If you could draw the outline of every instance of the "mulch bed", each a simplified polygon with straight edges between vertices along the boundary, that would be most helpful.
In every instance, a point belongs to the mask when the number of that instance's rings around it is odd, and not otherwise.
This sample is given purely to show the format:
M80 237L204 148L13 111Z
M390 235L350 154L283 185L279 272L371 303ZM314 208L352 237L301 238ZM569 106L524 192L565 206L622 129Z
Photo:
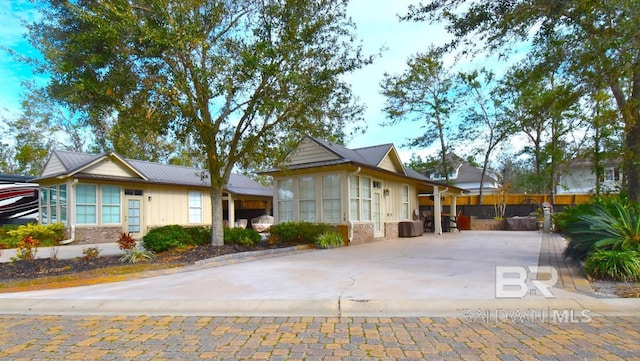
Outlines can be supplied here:
M119 261L120 256L99 256L95 258L56 259L46 258L30 261L22 260L6 263L0 263L0 282L13 281L23 279L35 279L43 277L67 275L127 264ZM164 252L156 255L154 259L144 262L150 264L177 265L186 265L193 264L198 261L223 255L251 251L293 246L286 244L280 244L272 247L265 242L252 247L244 247L236 245L226 245L219 247L207 245L190 248L184 250Z

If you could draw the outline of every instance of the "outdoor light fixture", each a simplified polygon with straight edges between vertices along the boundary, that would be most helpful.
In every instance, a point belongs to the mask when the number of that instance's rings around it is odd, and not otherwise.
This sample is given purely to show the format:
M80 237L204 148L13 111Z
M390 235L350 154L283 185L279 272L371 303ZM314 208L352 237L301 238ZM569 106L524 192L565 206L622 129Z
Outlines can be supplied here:
M148 196L148 201L151 202L152 198L151 196Z
M390 192L388 188L385 188L383 192L383 193L385 197L389 196Z

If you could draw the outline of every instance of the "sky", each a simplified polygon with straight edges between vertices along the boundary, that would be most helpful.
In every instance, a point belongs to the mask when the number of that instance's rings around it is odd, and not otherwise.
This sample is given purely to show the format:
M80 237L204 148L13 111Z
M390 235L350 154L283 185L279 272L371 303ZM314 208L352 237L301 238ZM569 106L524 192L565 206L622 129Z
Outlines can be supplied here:
M398 14L405 14L409 4L418 4L419 0L351 0L348 11L357 28L357 35L361 40L365 53L375 54L383 50L381 55L374 63L354 73L346 79L351 83L353 92L366 107L365 119L367 123L367 131L350 139L346 145L351 148L356 148L388 143L394 143L403 162L408 162L412 152L423 156L436 154L434 150L412 149L404 147L409 137L413 137L421 132L419 124L407 121L395 126L380 126L386 119L382 109L385 99L380 93L380 85L385 73L400 74L405 68L407 60L413 54L426 50L431 44L440 45L450 38L442 26L425 23L399 22ZM25 29L20 20L31 19L35 16L28 0L0 0L0 20L3 25L0 29L0 46L31 56L37 53L24 38ZM5 49L0 49L0 111L4 115L18 114L20 107L21 82L34 80L29 68L14 61Z

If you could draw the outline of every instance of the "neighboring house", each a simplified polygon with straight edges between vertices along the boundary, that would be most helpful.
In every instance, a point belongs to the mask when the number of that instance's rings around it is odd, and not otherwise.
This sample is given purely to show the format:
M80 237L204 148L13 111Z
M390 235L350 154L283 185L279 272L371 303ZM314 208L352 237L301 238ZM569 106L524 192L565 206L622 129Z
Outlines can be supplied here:
M574 160L569 165L563 175L560 176L556 190L556 194L584 194L594 192L596 187L596 181L597 177L594 171L592 162L585 160ZM618 192L622 186L623 177L621 160L608 160L602 162L604 169L604 175L600 178L601 191L606 192Z
M0 174L0 225L5 224L11 224L35 222L38 211L38 185L31 181L36 177Z
M449 169L449 179L451 183L461 188L466 190L471 194L479 194L482 175L482 168L474 166L453 153L448 153L446 157ZM488 194L496 192L500 186L496 172L491 169L487 169L485 173L483 184L483 194ZM439 181L443 181L447 178L440 172L433 170L427 170L428 179Z
M36 180L40 186L40 223L45 224L60 222L66 224L70 239L83 243L110 242L117 240L120 232L128 232L138 239L153 228L171 224L187 226L210 226L212 214L208 173L199 169L126 159L115 153L91 154L56 150L51 153L41 176ZM234 224L236 207L234 200L261 201L267 213L271 207L273 190L241 175L232 175L225 189L225 206L229 224Z
M274 222L299 221L319 222L348 227L349 241L359 243L384 238L389 239L398 237L398 223L415 220L414 212L419 210L419 196L433 196L436 203L434 215L437 220L441 217L440 197L445 196L452 196L453 214L455 210L455 196L463 193L463 189L431 181L425 176L404 167L393 144L388 144L356 149L348 149L343 146L306 136L287 157L281 167L263 171L273 177L274 193ZM440 222L436 222L435 233L441 233Z

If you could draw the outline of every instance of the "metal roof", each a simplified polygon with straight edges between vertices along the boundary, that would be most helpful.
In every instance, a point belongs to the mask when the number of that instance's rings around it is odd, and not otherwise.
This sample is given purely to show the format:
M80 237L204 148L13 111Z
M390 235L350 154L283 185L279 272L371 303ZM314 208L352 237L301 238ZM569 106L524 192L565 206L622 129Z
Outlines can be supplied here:
M75 152L54 150L54 153L58 158L66 170L64 174L71 175L90 164L102 159L113 156L123 161L125 165L146 178L146 182L160 184L164 184L188 186L209 187L211 184L208 171L196 168L164 164L123 158L112 152L98 155ZM244 195L266 197L272 197L273 193L271 187L264 186L250 178L240 174L231 174L228 184L224 188L227 192L239 195ZM113 177L119 181L126 181L126 179ZM101 177L103 179L109 178Z

